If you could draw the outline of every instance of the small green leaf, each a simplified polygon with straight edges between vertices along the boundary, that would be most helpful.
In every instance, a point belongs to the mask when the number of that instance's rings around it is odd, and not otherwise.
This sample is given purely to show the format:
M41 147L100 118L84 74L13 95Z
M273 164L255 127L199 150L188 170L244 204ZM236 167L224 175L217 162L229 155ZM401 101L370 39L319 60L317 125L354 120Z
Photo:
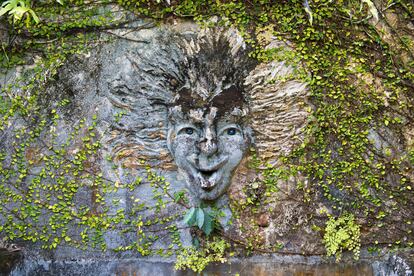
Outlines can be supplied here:
M21 20L24 14L30 10L29 8L25 7L17 7L10 11L10 14L13 14L14 18L20 20Z
M13 9L13 7L9 4L7 5L1 9L0 10L0 16L1 16Z
M39 19L35 12L32 10L30 9L28 10L30 14L31 14L33 19L36 23L36 24L39 23L40 20Z
M196 218L195 213L196 210L193 206L188 212L184 218L183 222L190 226L194 225L195 221L195 216Z
M214 227L213 226L213 221L210 214L206 212L205 214L203 227L202 228L203 232L208 236L212 232Z
M197 208L197 216L196 214L197 221L197 225L201 230L202 228L204 223L205 217L205 216L204 212L202 208Z

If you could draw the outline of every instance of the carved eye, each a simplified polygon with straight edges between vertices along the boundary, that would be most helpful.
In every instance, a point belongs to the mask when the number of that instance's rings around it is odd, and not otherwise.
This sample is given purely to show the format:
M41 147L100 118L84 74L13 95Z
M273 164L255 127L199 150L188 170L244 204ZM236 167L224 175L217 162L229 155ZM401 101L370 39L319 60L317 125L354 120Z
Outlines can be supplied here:
M227 134L230 135L235 135L237 133L237 129L235 128L228 128L227 130Z
M195 129L192 127L184 127L186 128L181 128L183 129L179 130L178 134L190 135L194 135L192 134L196 133L196 129Z

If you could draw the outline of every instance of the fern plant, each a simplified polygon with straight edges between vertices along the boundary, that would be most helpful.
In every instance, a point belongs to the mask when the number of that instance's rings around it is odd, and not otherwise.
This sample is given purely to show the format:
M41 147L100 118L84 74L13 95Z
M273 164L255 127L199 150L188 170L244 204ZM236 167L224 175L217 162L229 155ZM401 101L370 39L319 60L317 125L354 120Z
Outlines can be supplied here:
M338 262L341 258L342 252L347 250L352 251L356 260L359 258L361 242L360 244L360 225L357 224L355 220L354 215L346 213L337 218L330 216L326 224L324 238L324 243L327 251L327 255L330 256L335 255Z

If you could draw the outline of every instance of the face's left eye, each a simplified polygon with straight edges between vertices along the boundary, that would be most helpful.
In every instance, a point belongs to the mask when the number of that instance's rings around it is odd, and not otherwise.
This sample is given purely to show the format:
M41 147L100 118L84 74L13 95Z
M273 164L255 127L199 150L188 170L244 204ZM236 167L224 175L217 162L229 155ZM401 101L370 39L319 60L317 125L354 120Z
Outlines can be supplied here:
M193 134L197 134L197 130L194 128L190 126L186 127L180 128L177 134L180 135L185 135L192 136Z
M235 128L228 128L227 130L227 134L230 135L235 135L237 133L237 129Z

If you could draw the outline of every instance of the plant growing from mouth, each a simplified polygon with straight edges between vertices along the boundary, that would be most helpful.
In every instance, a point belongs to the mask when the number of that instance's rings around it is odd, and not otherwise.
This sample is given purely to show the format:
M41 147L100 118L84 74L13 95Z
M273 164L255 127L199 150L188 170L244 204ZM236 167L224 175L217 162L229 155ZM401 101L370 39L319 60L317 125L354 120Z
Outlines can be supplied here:
M202 230L204 234L208 236L213 232L216 227L215 221L216 221L215 213L214 213L210 211L205 208L199 207L193 207L189 209L184 218L184 223L191 227L197 227L201 230Z

